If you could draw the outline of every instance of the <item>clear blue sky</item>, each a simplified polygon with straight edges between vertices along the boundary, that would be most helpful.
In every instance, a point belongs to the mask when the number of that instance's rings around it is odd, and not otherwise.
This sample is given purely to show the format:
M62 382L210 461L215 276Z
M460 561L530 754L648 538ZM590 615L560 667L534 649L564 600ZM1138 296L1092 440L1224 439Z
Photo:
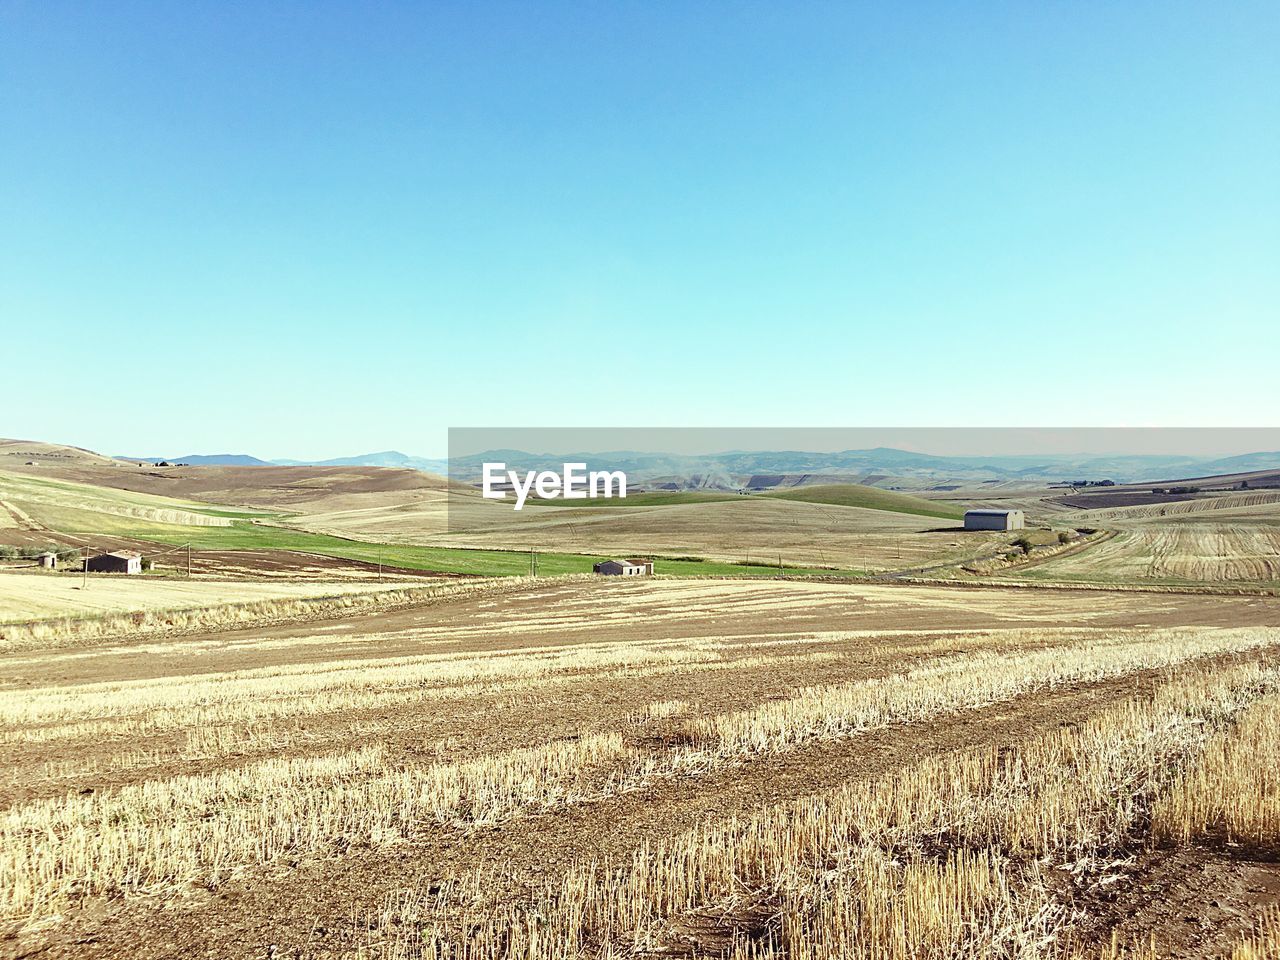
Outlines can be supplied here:
M868 3L78 3L0 0L0 319L8 378L0 433L133 453L249 452L268 457L324 457L388 448L439 456L447 425L1276 425L1280 338L1280 4L1264 2Z

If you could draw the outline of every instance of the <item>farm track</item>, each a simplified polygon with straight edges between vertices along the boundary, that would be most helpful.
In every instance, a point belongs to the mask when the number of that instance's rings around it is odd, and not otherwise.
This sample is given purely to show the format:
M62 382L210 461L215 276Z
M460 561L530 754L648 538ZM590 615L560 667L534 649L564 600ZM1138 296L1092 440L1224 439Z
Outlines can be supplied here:
M34 532L43 532L48 529L9 501L0 500L0 505L11 518L17 529Z
M1001 573L1015 573L1066 558L1078 556L1113 539L1117 535L1117 531L1108 530L1096 537L1076 544L1071 544L1060 550L1044 555L1038 556L1033 553L1023 561L1001 571Z
M1015 575L1021 571L1085 552L1112 539L1117 535L1117 531L1104 531L1101 535L1080 543L1073 544L1048 555L1037 556L1033 553L1023 561L998 569L999 575ZM907 581L919 578L929 578L936 574L955 571L960 564L953 562L912 568L879 574L869 579L879 582ZM997 559L1008 550L1003 546L999 551L968 559L962 566L969 566ZM930 581L943 586L948 581L945 577Z

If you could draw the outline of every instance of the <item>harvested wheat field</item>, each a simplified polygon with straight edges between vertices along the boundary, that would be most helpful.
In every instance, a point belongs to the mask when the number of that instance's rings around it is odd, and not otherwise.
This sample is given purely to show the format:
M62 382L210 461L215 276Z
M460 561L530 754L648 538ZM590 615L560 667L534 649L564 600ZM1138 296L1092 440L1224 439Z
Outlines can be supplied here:
M1160 521L1197 523L1204 522L1248 522L1280 524L1280 490L1259 490L1255 491L1209 494L1195 496L1179 501L1120 508L1084 510L1074 515L1085 522L1097 524L1139 522L1155 520Z
M1280 871L1270 864L1280 825L1272 763L1250 763L1251 750L1280 751L1280 602L1272 598L704 580L623 582L575 578L462 584L393 608L340 613L333 619L76 642L58 637L5 654L0 690L0 735L8 761L0 823L0 952L11 957L932 957L1098 957L1155 939L1168 956L1209 956L1268 937L1267 910L1280 900ZM1180 919L1205 909L1208 921L1189 929ZM1151 884L1172 892L1153 902Z
M79 628L85 618L125 614L169 614L206 610L238 604L294 601L392 590L385 584L343 581L321 582L208 581L96 575L84 582L79 576L8 571L0 573L0 637L22 625L66 618L76 622L67 626Z
M1030 574L1036 578L1110 582L1158 582L1176 584L1232 583L1274 583L1280 580L1280 526L1257 524L1205 523L1162 523L1139 524L1119 531L1115 537L1083 551L1046 562Z

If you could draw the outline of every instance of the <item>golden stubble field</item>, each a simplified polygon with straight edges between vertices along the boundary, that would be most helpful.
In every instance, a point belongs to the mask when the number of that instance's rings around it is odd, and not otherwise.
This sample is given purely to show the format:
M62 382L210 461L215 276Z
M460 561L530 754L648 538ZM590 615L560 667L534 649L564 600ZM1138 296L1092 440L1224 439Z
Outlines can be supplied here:
M304 600L390 590L389 586L376 583L306 581L290 582L238 581L234 580L210 581L96 575L87 581L69 574L57 575L23 570L19 571L0 571L0 636L8 624L64 618L80 618L115 614L178 613L236 604Z
M734 957L1098 957L1155 940L1163 956L1214 956L1266 946L1266 912L1280 896L1276 852L1280 606L1268 598L739 581L605 582L541 580L341 618L85 644L59 638L5 655L0 691L0 733L7 759L0 824L0 950L5 956Z
M1215 523L1150 523L1121 529L1115 537L1088 550L1046 564L1040 572L1065 579L1096 579L1119 583L1163 582L1193 584L1254 583L1275 583L1280 580L1280 526Z
M1173 503L1077 512L1071 520L1077 525L1094 526L1115 531L1116 535L1092 549L1048 562L1036 572L1036 577L1109 583L1234 584L1280 584L1280 491L1252 491L1226 494Z
M994 500L981 500L978 491L956 493L971 505L1024 509L1036 521L1062 528L1082 528L1106 531L1097 544L1012 571L1012 575L1042 582L1080 582L1101 585L1161 585L1182 587L1275 588L1280 585L1280 490L1226 491L1174 502L1086 510L1072 509L1058 503L1062 490L1045 490Z

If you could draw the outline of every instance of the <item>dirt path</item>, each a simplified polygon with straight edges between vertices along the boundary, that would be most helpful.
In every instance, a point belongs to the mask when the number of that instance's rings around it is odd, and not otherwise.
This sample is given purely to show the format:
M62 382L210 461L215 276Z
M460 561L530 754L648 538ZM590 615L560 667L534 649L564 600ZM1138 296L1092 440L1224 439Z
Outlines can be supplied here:
M1255 859L1243 851L1239 856L1199 847L1182 847L1170 850L1155 850L1138 858L1132 869L1133 884L1122 899L1103 897L1089 904L1090 913L1096 920L1096 938L1100 947L1110 942L1113 933L1121 944L1142 945L1155 941L1161 960L1215 960L1230 957L1233 946L1242 936L1250 932L1267 909L1280 905L1280 863Z
M48 530L45 526L8 501L0 500L0 505L12 518L20 531L42 532Z

